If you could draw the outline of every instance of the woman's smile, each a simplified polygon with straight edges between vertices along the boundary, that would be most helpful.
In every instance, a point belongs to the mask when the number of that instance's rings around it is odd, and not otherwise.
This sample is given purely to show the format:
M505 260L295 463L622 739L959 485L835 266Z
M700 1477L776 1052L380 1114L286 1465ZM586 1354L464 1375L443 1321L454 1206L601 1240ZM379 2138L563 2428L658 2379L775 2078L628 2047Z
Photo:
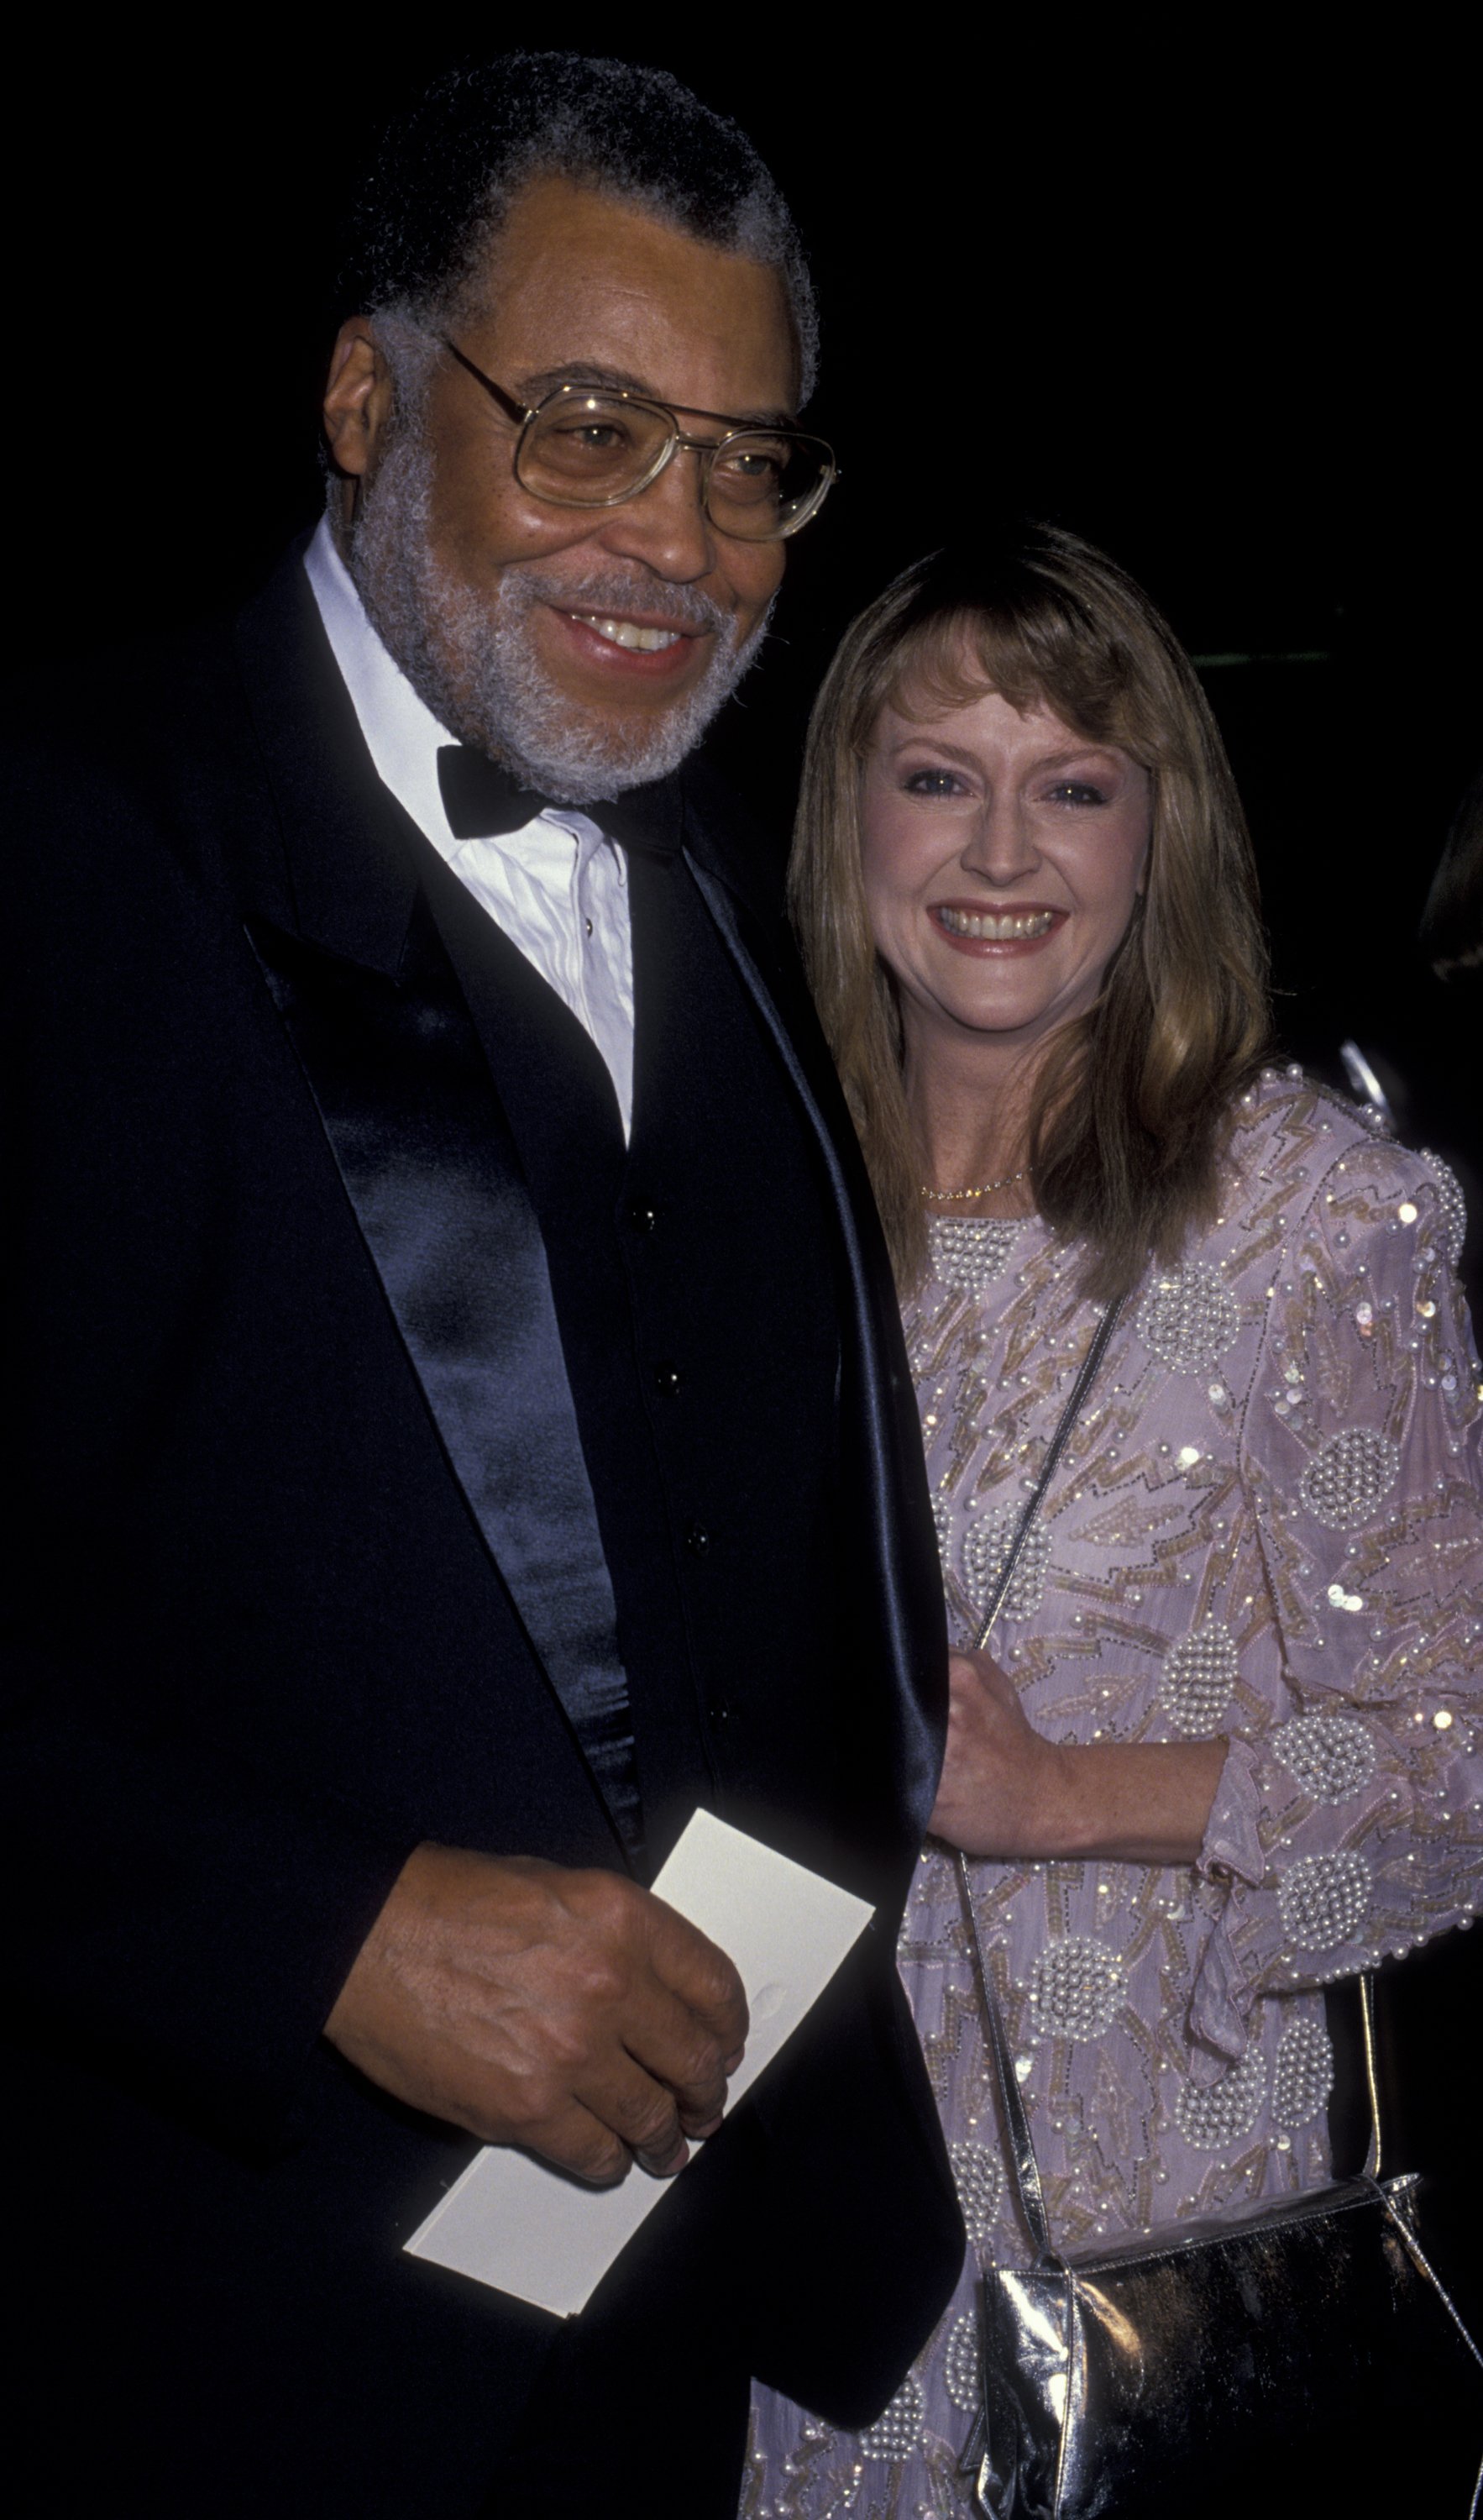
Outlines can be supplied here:
M1064 911L1052 907L1029 906L1000 910L948 903L930 904L928 913L954 944L971 950L983 947L994 953L1030 950L1042 942L1067 917Z

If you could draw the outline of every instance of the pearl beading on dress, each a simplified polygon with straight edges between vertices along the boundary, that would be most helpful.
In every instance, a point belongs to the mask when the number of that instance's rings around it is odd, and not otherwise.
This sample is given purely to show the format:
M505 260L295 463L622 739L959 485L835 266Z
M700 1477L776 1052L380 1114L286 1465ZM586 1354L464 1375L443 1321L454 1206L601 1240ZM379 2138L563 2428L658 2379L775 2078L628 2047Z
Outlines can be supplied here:
M1351 1529L1369 1520L1400 1475L1400 1453L1388 1435L1370 1427L1344 1428L1326 1442L1304 1470L1299 1481L1300 1500L1319 1520L1331 1529Z
M963 1294L979 1295L1002 1274L1022 1229L1018 1222L978 1218L935 1217L928 1222L928 1240L934 1276L945 1285Z
M1279 2125L1294 2130L1313 2120L1326 2103L1333 2083L1334 2062L1331 2043L1321 2021L1300 2017L1283 2034L1278 2049L1273 2078L1272 2114Z
M1370 1910L1372 1874L1368 1860L1353 1849L1305 1855L1281 1876L1277 1890L1283 1922L1296 1949L1322 1953L1352 1942Z
M1375 1744L1364 1725L1352 1717L1315 1716L1294 1717L1274 1731L1271 1743L1275 1754L1306 1792L1319 1801L1335 1804L1361 1791L1372 1779L1376 1762Z
M1138 1309L1134 1326L1145 1346L1170 1370L1181 1372L1209 1372L1239 1334L1240 1311L1217 1265L1195 1260L1158 1278Z
M1172 1647L1165 1657L1159 1698L1175 1731L1189 1737L1207 1737L1220 1731L1230 1706L1238 1672L1236 1644L1228 1628L1213 1616Z
M1127 1996L1127 1970L1117 1954L1089 1936L1071 1935L1051 1943L1036 1962L1030 1981L1029 2011L1037 2035L1083 2041L1099 2037L1115 2019Z
M969 2242L976 2247L986 2244L998 2215L1004 2191L1004 2172L998 2156L983 2141L962 2138L950 2144L949 2154L959 2200Z
M1190 2081L1182 2086L1176 2105L1176 2118L1186 2141L1195 2150L1223 2152L1252 2131L1267 2095L1267 2067L1259 2048L1251 2048L1216 2082L1203 2088Z
M968 1528L963 1551L964 1577L969 1597L980 1615L987 1608L1020 1520L1022 1506L1014 1502L978 1516ZM1034 1617L1041 1605L1051 1561L1052 1540L1042 1521L1037 1520L1027 1534L1001 1606L1000 1616L1022 1623Z

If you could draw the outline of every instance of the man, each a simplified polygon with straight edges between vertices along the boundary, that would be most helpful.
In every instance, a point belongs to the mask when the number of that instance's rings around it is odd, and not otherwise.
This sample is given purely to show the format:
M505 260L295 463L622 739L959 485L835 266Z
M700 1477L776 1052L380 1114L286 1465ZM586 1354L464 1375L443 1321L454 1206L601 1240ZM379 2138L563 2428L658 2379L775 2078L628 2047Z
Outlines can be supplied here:
M891 1970L894 1922L935 1780L943 1648L928 1520L888 1281L844 1117L769 891L690 752L761 639L790 531L828 488L829 456L792 424L813 361L808 283L785 208L747 142L661 74L537 55L445 81L386 143L361 216L354 304L331 363L327 520L232 630L112 670L81 710L27 700L17 885L31 922L18 1028L15 1441L28 1474L6 1763L11 1897L10 2158L26 2192L11 2279L25 2328L10 2432L26 2512L720 2515L734 2509L750 2369L838 2421L874 2415L949 2290L963 2243L928 2095ZM568 2325L402 2252L477 2139L521 2145L581 2179L672 2174L717 2122L748 2024L731 1962L643 1886L700 1803L872 1898L878 1919L807 2025ZM259 425L236 384L206 424L225 483Z

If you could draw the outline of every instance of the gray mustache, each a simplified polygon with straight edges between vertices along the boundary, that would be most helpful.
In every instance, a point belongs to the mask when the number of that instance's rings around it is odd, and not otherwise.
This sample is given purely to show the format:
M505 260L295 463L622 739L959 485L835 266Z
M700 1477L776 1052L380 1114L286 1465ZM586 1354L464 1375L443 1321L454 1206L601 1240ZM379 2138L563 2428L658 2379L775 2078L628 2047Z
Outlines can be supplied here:
M573 612L620 614L627 611L656 614L678 631L726 635L734 630L733 615L701 592L621 572L589 575L578 581L518 563L505 572L505 590L518 585L526 601L542 601Z

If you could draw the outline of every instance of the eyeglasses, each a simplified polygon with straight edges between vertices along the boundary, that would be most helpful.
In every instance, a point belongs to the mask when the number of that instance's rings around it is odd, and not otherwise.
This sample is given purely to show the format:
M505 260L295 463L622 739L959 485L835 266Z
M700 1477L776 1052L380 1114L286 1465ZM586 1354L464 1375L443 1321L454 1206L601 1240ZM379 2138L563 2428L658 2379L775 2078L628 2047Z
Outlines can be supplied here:
M720 532L742 540L767 541L790 537L816 515L838 472L828 442L790 429L741 426L723 414L687 410L686 416L715 423L723 433L717 438L698 438L681 429L676 410L624 389L562 383L532 408L523 405L480 370L451 339L441 343L520 430L514 458L515 477L531 496L558 506L596 510L633 499L652 484L679 451L694 452L699 459L700 494L705 513Z

